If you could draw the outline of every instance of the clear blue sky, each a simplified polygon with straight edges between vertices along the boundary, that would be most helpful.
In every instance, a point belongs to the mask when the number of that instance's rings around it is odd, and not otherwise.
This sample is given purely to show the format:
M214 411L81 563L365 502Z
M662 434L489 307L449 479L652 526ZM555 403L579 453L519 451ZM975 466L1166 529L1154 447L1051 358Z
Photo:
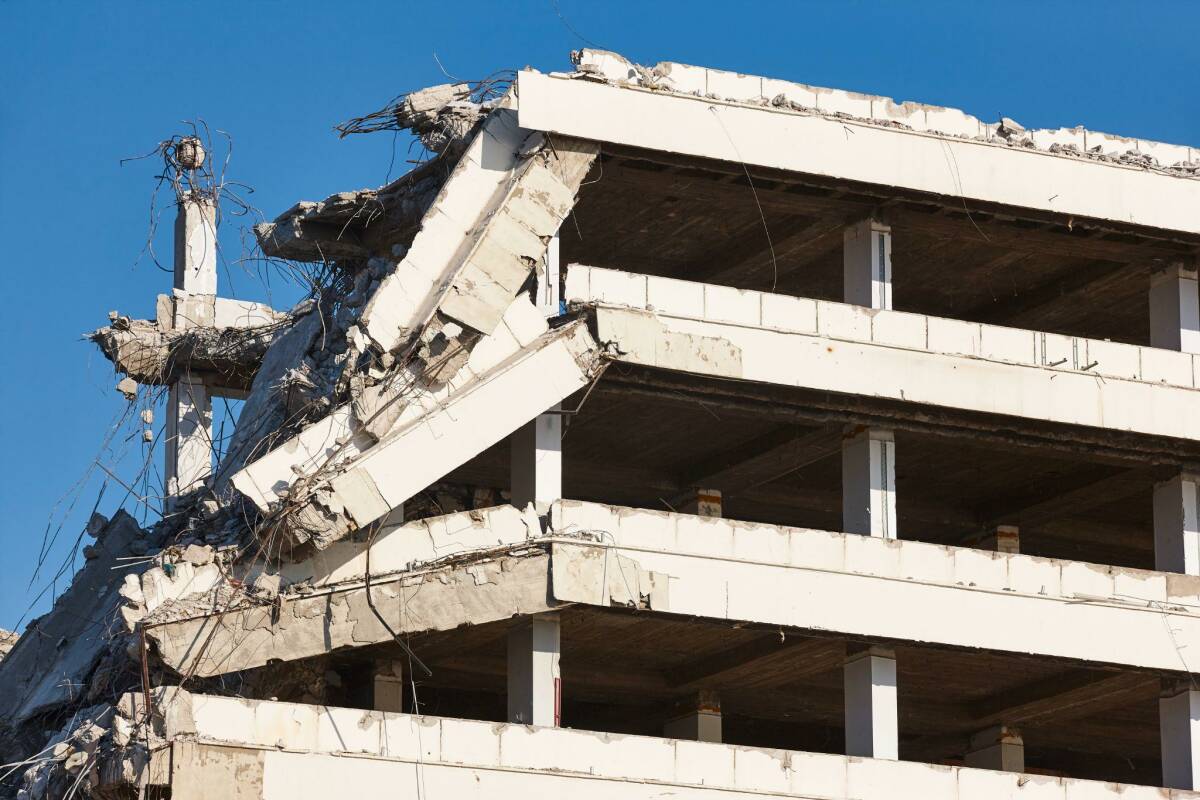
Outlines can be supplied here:
M330 1L169 3L0 0L0 236L5 274L0 394L3 458L0 465L0 627L14 627L45 581L27 589L54 504L87 472L112 421L124 406L107 362L79 334L104 324L108 310L152 317L154 295L169 288L169 276L138 256L145 242L155 162L118 163L183 130L180 121L199 117L233 135L235 146L228 176L256 188L251 201L271 218L296 201L384 183L392 153L392 138L384 133L338 141L331 125L376 108L403 91L445 81L433 55L455 76L474 80L501 68L569 69L568 52L590 42L644 63L672 60L958 107L990 120L1002 113L1028 126L1076 126L1172 142L1200 144L1200 53L1195 37L1200 11L1196 3L1039 2L779 3L653 2L605 3L588 0L426 3ZM52 568L66 559L101 487L103 475L92 470L48 560ZM286 304L296 290L265 286L235 269L232 286L239 296ZM141 458L140 444L117 442L100 458L126 477ZM238 219L221 231L226 253L239 253ZM112 484L99 508L110 516L125 492ZM170 254L169 236L158 236L158 250ZM38 613L48 608L48 594L34 604Z

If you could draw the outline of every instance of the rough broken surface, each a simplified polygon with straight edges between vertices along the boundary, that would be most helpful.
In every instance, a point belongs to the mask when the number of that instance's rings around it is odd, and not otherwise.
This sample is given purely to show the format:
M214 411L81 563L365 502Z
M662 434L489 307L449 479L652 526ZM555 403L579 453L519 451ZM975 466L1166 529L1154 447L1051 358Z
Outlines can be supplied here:
M6 657L15 645L19 637L18 633L0 629L0 662Z

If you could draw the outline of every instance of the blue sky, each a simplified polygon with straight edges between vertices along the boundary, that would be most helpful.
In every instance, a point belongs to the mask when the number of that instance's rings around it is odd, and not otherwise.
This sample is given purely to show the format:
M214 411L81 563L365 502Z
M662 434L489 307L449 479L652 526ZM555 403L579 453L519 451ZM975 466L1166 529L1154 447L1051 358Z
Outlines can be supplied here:
M93 505L110 516L127 493L91 467L96 458L127 480L144 456L140 442L102 441L125 407L107 362L79 334L103 325L111 308L135 316L153 316L154 295L169 289L170 277L139 255L146 244L155 161L119 162L184 129L181 120L200 118L232 135L234 146L227 177L255 188L250 201L271 218L296 201L384 183L395 148L393 176L404 169L406 141L380 134L338 141L332 125L381 106L396 94L446 80L434 56L456 78L477 79L503 68L569 69L568 51L593 43L644 63L673 60L957 107L990 120L1003 113L1028 126L1076 126L1172 142L1200 144L1200 52L1194 39L1200 8L1196 3L934 2L752 3L513 0L505 3L292 2L109 3L0 0L0 240L4 248L4 346L0 351L0 423L5 449L0 475L0 627L13 628L31 605L40 614L63 583L49 580L66 560ZM222 292L287 306L298 290L275 281L269 287L235 264L221 275ZM62 498L53 528L62 527L40 578L29 585L52 511ZM220 234L227 257L239 256L242 220L229 219ZM170 209L156 247L169 256ZM140 516L137 500L125 506Z

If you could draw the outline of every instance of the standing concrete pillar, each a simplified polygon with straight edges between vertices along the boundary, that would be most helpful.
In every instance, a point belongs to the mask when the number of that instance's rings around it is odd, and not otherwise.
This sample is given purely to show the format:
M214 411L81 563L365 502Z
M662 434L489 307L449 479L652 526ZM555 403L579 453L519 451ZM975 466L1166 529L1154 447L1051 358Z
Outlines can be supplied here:
M722 494L720 490L700 488L694 488L689 492L680 506L679 510L683 513L712 518L721 518L723 514Z
M669 720L664 726L664 737L718 743L722 742L722 719L720 701L718 693L712 690L701 690L686 705L682 713Z
M892 309L892 298L891 227L875 219L867 219L845 228L843 241L844 302L876 309Z
M1160 720L1160 743L1163 787L1190 790L1200 788L1200 691L1193 689L1189 683L1165 682L1159 702Z
M562 497L562 454L561 450L562 426L561 405L556 405L546 413L540 415L513 434L510 439L511 459L511 493L513 505L523 509L531 502L540 513L544 513L550 504ZM560 241L557 233L548 245L546 260L538 277L535 293L535 303L548 318L559 314L561 299L560 266Z
M509 631L507 646L507 701L509 722L536 726L557 727L561 721L560 624L557 614L540 614L520 621Z
M898 728L896 662L894 652L890 648L870 647L848 655L844 668L845 738L847 755L894 760L898 758Z
M850 432L842 443L842 481L843 531L892 539L898 538L897 525L895 479L895 443L892 431L876 428L864 428Z
M1018 525L1000 524L993 527L984 535L980 543L980 549L993 550L997 552L1016 554L1020 552L1020 533Z
M166 421L166 489L169 497L195 489L210 476L212 469L212 421L210 390L200 381L185 378L169 388ZM211 198L190 195L179 199L175 224L174 288L178 294L215 296L217 288L216 207Z
M1155 564L1157 570L1200 576L1200 475L1182 473L1155 486L1153 496L1155 551Z
M895 445L893 433L886 429L871 428L857 430L843 441L843 531L897 539L895 484ZM875 309L892 309L891 227L876 219L865 219L845 229L843 242L844 302Z
M1006 725L997 725L975 734L970 741L970 748L965 757L966 766L974 768L1024 773L1024 747L1023 738L1019 731Z
M378 664L373 677L373 694L372 709L378 711L402 713L403 686L403 667L400 661L391 661Z
M1198 288L1198 274L1196 265L1177 262L1154 274L1151 279L1150 298L1150 317L1151 343L1153 347L1200 354L1200 292Z

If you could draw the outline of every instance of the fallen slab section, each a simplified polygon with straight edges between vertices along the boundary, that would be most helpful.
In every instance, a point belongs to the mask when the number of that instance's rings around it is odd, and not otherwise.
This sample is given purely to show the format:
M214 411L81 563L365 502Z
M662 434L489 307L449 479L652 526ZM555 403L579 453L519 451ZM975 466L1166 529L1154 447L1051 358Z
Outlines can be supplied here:
M1104 566L1014 554L561 500L551 507L545 533L533 514L506 507L443 516L384 530L372 540L369 565L373 597L387 620L405 619L405 632L414 633L550 610L564 604L630 608L717 620L1051 657L1172 672L1194 669L1185 654L1200 647L1200 577ZM311 560L281 567L279 601L228 607L216 600L219 572L206 584L193 578L193 589L211 588L213 593L159 604L145 619L147 633L167 666L207 676L316 655L333 646L359 646L390 641L391 635L376 622L366 599L368 545L344 539ZM819 602L829 596L874 598L871 604ZM152 570L146 578L157 586L164 580Z
M598 338L618 361L706 376L789 386L1039 420L1192 440L1200 440L1200 355L815 300L573 265L568 270L566 298L572 305L594 307Z
M1200 797L1193 792L949 766L670 739L209 696L179 692L165 717L163 735L170 745L155 752L152 776L173 788L204 786L211 796L295 800L336 796L351 784L360 792L429 797L486 798L572 797L584 800L680 798L684 800L717 800L771 796L841 800L894 800L898 797L943 800L1006 798L1013 800L1182 800Z
M860 103L862 119L802 112L770 104L766 98L752 105L735 94L736 102L723 101L720 87L708 87L706 97L647 88L628 82L620 84L582 80L577 76L547 75L527 70L518 73L519 121L525 128L659 151L925 192L944 196L1199 234L1200 222L1192 211L1200 202L1200 179L1151 171L1142 166L1088 160L1054 152L877 124L871 118L871 102Z
M352 428L354 409L345 407L232 477L233 486L265 511L272 510L275 516L265 527L267 537L280 532L291 544L323 547L354 529L369 525L422 489L584 386L595 376L599 360L595 344L582 322L576 322L524 343L511 330L476 348L456 379L437 392L400 388L392 398L380 398L378 414L389 404L404 402L384 438L377 443L359 427ZM533 307L520 299L514 305L527 314Z

